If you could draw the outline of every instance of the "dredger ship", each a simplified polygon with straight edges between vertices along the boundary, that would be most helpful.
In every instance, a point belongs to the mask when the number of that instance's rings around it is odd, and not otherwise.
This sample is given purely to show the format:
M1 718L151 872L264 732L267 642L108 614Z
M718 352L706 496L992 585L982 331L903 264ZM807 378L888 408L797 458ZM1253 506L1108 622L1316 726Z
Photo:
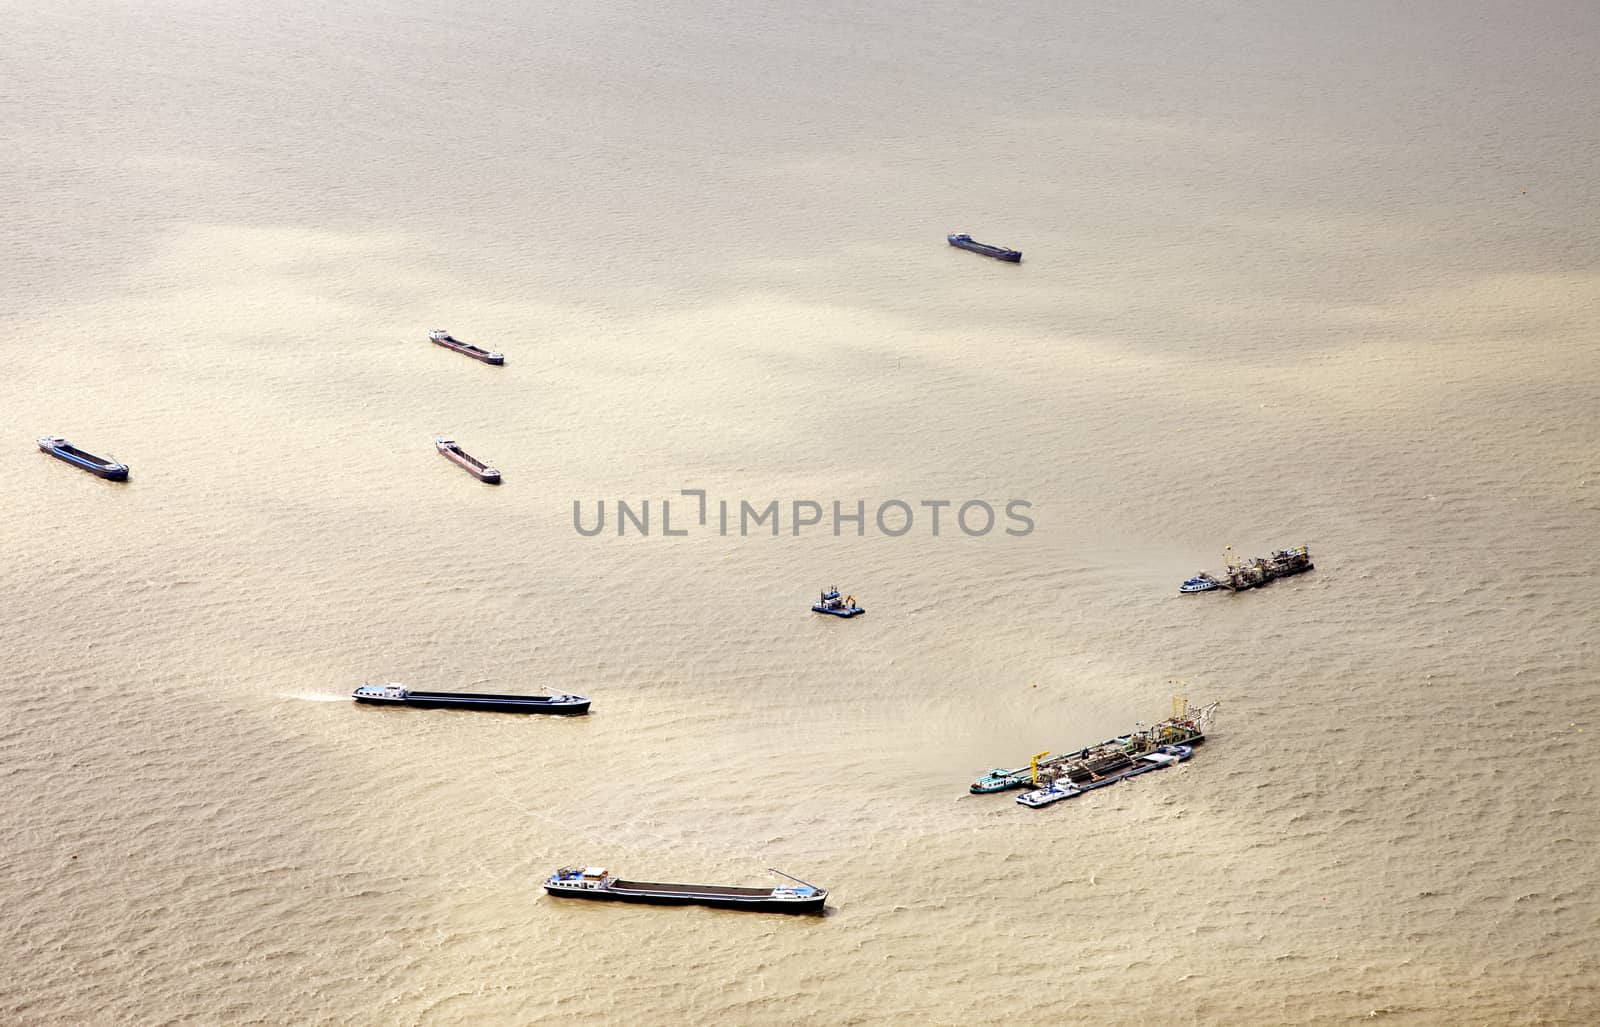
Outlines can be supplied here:
M1172 746L1196 747L1205 741L1205 732L1214 718L1219 702L1213 702L1200 708L1191 708L1184 697L1176 696L1171 717L1150 726L1138 725L1134 732L1062 754L1052 755L1047 751L1035 754L1027 766L1009 769L995 768L968 786L972 794L986 794L1039 785L1042 771L1047 778L1063 776L1078 782L1088 781L1125 767L1136 758Z
M1232 552L1230 546L1225 557L1227 568L1218 576L1204 570L1179 586L1180 593L1189 594L1216 590L1241 591L1260 587L1278 578L1287 577L1315 569L1306 546L1299 546L1272 552L1267 558L1256 557L1245 559Z

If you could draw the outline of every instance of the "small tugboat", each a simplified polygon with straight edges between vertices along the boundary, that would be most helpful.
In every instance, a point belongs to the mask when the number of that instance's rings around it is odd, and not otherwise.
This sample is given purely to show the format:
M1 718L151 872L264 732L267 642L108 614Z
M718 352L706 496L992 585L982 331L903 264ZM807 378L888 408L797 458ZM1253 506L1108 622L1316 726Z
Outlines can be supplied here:
M57 436L46 436L36 439L39 450L107 480L124 481L128 478L129 468L124 464L88 453L72 445L64 438Z
M949 234L946 239L950 245L1007 262L1019 263L1022 255L1020 251L976 242L968 234Z
M1027 766L1009 769L995 768L972 783L968 790L974 794L991 794L1018 788L1037 788L1041 782L1067 773L1074 783L1080 785L1128 767L1140 755L1160 751L1163 746L1198 746L1205 741L1205 732L1214 718L1219 702L1192 710L1184 697L1174 696L1172 716L1151 726L1139 725L1134 732L1061 755L1051 756L1046 752L1037 753Z
M501 475L499 471L465 452L452 438L436 437L434 441L437 451L485 483L496 484L501 483Z
M353 692L352 697L358 703L425 708L478 710L483 711L574 715L587 713L592 702L588 698L569 694L535 696L417 691L392 683L381 685L365 684Z
M499 365L504 364L504 356L454 338L447 330L431 330L428 334L428 339L436 344L474 358L488 364Z
M1180 593L1191 594L1214 590L1223 587L1206 572L1202 572L1196 576L1186 580L1179 586Z
M1096 774L1085 769L1075 775L1070 767L1051 777L1046 787L1025 793L1017 798L1016 802L1030 808L1040 808L1068 798L1073 798L1086 792L1146 773L1171 766L1189 759L1193 751L1189 745L1167 745L1153 752L1144 754L1102 774Z
M770 871L793 881L794 885L769 888L756 888L638 882L621 880L601 867L564 867L552 874L543 886L553 896L667 905L703 905L718 908L766 912L822 914L827 892L775 870Z
M850 618L865 612L864 608L857 606L853 595L841 598L838 589L835 587L820 594L819 602L811 606L814 612L829 614L845 618Z

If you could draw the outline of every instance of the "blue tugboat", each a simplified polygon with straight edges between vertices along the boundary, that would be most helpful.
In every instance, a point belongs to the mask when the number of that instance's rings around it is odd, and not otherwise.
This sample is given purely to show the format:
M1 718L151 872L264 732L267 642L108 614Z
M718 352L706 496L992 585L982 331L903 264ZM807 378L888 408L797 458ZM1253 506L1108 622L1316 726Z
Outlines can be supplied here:
M828 892L775 870L770 871L795 882L789 886L762 888L640 882L621 880L602 867L564 867L552 874L543 885L551 896L665 905L703 905L718 908L765 912L821 914Z
M829 614L845 618L850 618L865 613L864 609L855 604L855 600L853 595L841 598L839 591L835 587L827 591L821 593L819 602L811 607L814 612Z
M36 439L39 450L107 480L116 481L125 481L128 477L129 470L127 466L118 462L91 454L68 443L66 439L56 436L47 436Z
M947 238L948 243L952 246L964 249L1006 262L1019 263L1022 255L1020 251L976 242L968 234L949 234Z

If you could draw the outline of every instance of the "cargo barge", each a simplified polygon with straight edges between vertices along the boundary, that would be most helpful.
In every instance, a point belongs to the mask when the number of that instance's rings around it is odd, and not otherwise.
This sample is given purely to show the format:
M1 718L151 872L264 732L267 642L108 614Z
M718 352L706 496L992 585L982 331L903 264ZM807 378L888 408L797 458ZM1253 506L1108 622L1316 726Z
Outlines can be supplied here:
M489 351L475 345L456 339L446 330L431 330L428 335L429 340L445 348L450 349L491 365L501 365L505 362L503 354Z
M1006 262L1019 263L1022 255L1020 251L976 242L968 234L949 234L946 239L950 245Z
M83 451L60 436L39 437L36 442L40 450L61 460L109 481L125 481L130 473L127 465Z
M499 471L467 453L452 439L437 436L434 441L437 451L485 483L494 484L501 484L501 475Z
M623 880L612 875L603 867L564 867L552 874L543 885L551 896L665 905L702 905L716 908L763 912L818 914L823 912L827 891L790 877L793 885L763 888L641 882Z
M352 697L358 703L440 709L460 709L499 712L576 715L588 712L592 701L585 697L567 694L536 696L418 691L396 684L373 685L368 684L354 690Z

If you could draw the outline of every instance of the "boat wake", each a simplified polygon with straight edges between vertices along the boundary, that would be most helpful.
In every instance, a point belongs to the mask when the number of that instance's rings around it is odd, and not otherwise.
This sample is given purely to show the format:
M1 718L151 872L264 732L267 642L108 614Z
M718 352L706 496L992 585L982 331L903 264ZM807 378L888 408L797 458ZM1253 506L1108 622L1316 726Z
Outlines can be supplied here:
M349 697L345 695L336 695L305 693L286 693L285 697L306 701L319 702L349 702Z

